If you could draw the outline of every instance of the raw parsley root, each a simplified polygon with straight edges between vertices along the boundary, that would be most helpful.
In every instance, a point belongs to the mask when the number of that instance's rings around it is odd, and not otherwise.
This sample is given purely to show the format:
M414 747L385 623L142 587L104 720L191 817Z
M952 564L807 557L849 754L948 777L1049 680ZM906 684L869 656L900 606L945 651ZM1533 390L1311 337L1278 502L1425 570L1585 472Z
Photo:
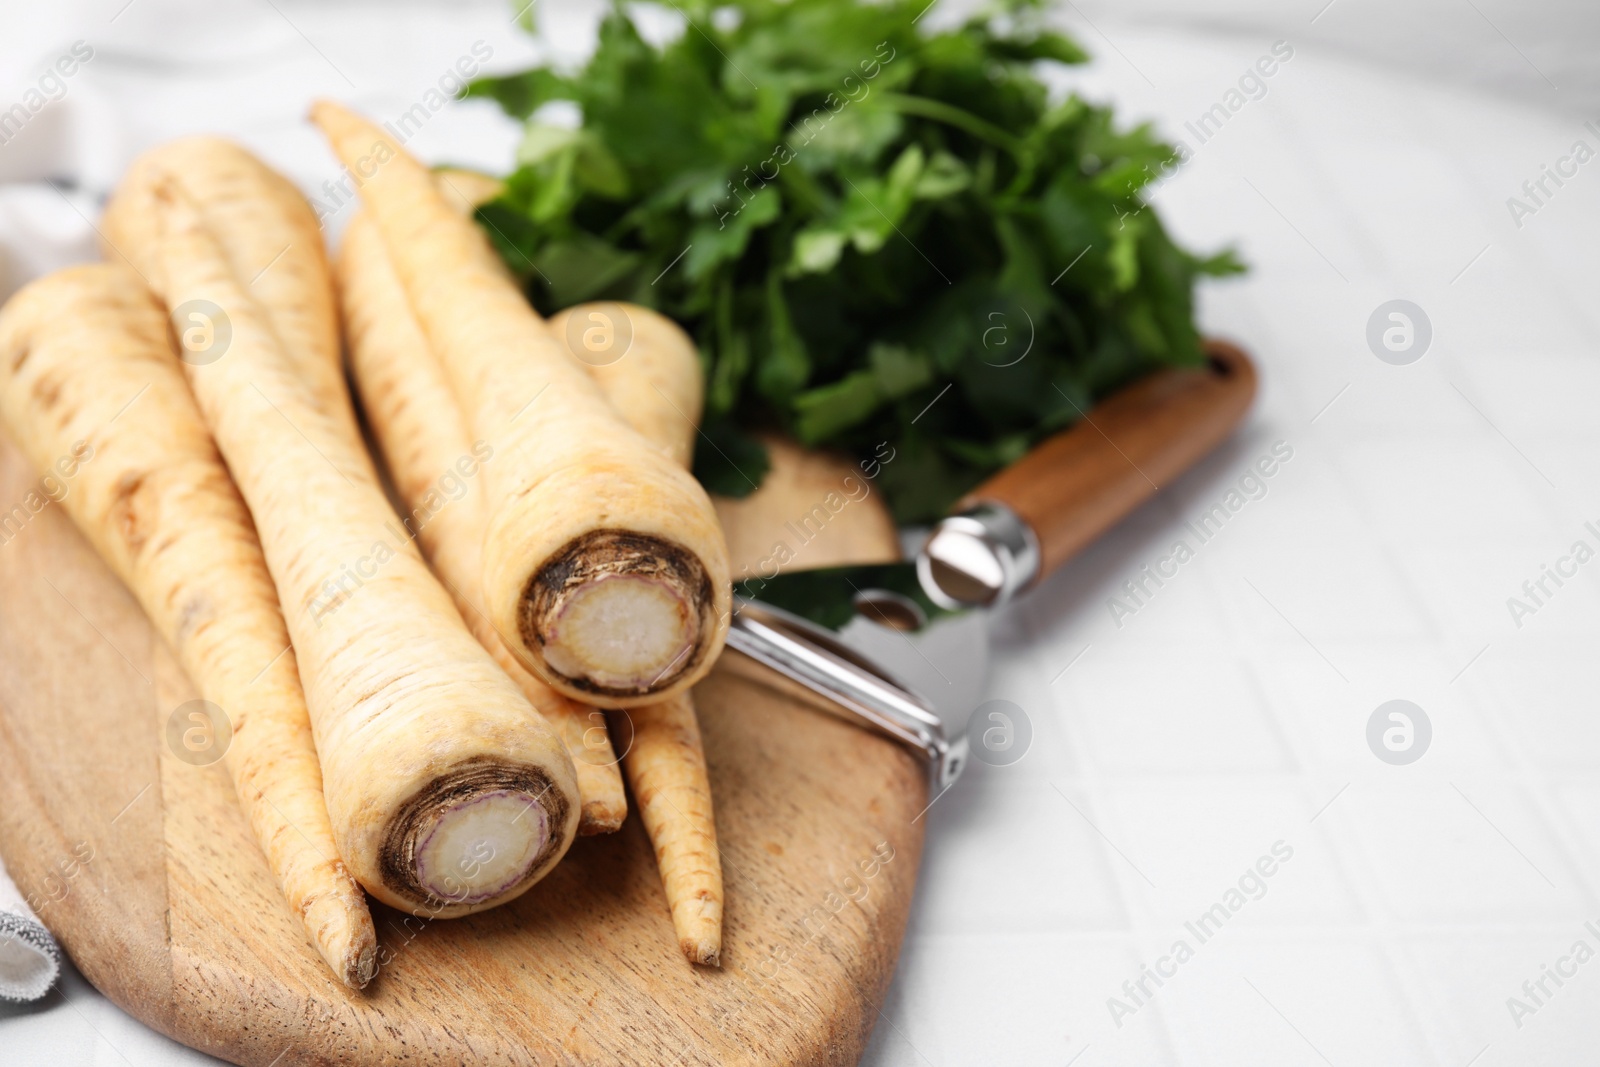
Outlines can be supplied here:
M641 817L656 854L664 891L681 950L691 962L714 966L720 962L723 886L709 778L692 695L686 692L663 702L612 713L615 736L632 737L623 760ZM653 444L683 466L689 464L703 401L703 385L693 342L671 320L638 305L607 303L574 306L553 316L548 325L589 368L615 410Z
M481 591L483 534L488 521L479 456L474 454L470 436L443 371L408 306L406 296L371 218L362 212L351 221L334 266L352 372L368 418L400 498L408 510L407 521L437 573L452 594L469 629L561 737L573 759L581 802L580 835L618 830L626 815L626 798L602 713L557 693L533 676L508 652L486 616ZM468 182L441 176L441 188L462 189ZM440 491L441 479L450 479L448 495Z
M0 312L0 406L15 439L37 465L46 468L79 440L93 447L94 462L83 466L62 504L110 567L134 593L201 693L227 714L233 733L224 756L244 813L287 902L336 976L353 987L365 986L376 971L377 948L373 924L360 888L337 856L306 702L278 600L251 518L201 418L171 347L166 312L135 273L118 263L67 269L26 286Z
M624 737L631 725L632 744L623 758L640 816L652 844L676 935L686 959L696 964L719 966L722 935L723 884L707 768L696 712L689 693L681 693L661 703L610 712L617 734Z
M340 359L337 321L331 288L317 283L328 277L322 235L310 206L294 185L239 145L213 136L192 136L163 143L137 157L121 180L101 222L107 260L127 263L149 278L158 270L155 258L161 245L155 199L157 186L173 177L202 202L216 224L216 235L234 272L245 279L283 345L285 357L295 360L297 372L315 391L329 417L354 419ZM180 341L207 338L204 323L191 317L178 324ZM356 465L352 476L370 476L370 461L364 452L349 457ZM189 351L185 359L205 358L205 353ZM203 327L197 334L188 332L194 324Z
M878 483L901 521L934 518L987 474L1022 456L1034 441L1076 420L1094 398L1159 365L1201 360L1190 297L1197 277L1237 269L1229 255L1200 259L1175 246L1140 193L1177 158L1144 127L1116 130L1110 111L1073 96L1053 101L1035 67L1084 60L1074 42L1039 27L1039 0L1008 0L993 15L935 32L916 22L928 0L686 0L672 6L694 24L660 49L643 40L623 3L612 4L593 57L575 73L542 69L473 83L470 94L495 98L511 115L529 120L516 171L478 216L542 313L596 298L643 302L685 325L699 345L707 368L707 427L694 470L713 492L744 496L764 457L746 429L776 426L810 445L843 446L865 459L886 437L898 455ZM576 130L545 124L540 108L554 101L576 102L583 120Z
M320 101L311 112L339 157L362 179L361 194L424 333L442 364L474 436L489 443L501 457L486 472L491 516L484 543L483 596L494 628L519 659L552 687L578 700L614 707L653 702L685 689L709 670L726 637L732 603L726 545L705 489L616 417L597 387L516 291L480 231L451 208L426 170L373 125L337 105Z
M286 214L311 212L303 200L261 204L255 213L228 207L240 188L159 169L149 202L156 223L142 236L125 229L126 244L155 244L129 250L171 311L201 300L226 313L232 329L228 349L208 360L186 359L183 369L220 451L252 514L298 660L322 768L327 808L339 854L361 885L385 903L418 914L444 918L482 910L517 896L549 871L569 847L578 823L577 789L570 758L547 724L465 628L451 600L400 526L378 484L347 403L331 408L327 383L306 371L318 351L291 351L256 274L228 250L288 245L299 229ZM273 302L332 293L320 243L271 294ZM259 227L271 232L250 237L240 231Z
M558 312L547 321L550 329L588 369L615 412L671 460L686 468L690 465L704 402L704 387L694 343L675 322L656 312L636 304L606 303L578 305Z

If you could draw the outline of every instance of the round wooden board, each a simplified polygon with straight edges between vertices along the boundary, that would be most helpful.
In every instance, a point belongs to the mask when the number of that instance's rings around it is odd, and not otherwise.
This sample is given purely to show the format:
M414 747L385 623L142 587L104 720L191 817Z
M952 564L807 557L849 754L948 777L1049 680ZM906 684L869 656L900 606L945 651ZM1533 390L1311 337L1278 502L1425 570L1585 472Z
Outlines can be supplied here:
M336 1064L853 1064L861 1055L895 965L920 857L927 788L921 763L900 747L720 670L696 689L711 777L728 900L722 968L693 968L679 955L648 840L635 816L615 835L580 840L550 877L512 904L470 918L425 922L373 904L381 944L393 957L367 991L355 994L335 982L305 940L247 831L222 764L196 768L178 759L164 741L168 716L197 694L126 592L56 506L28 507L36 479L9 443L0 441L0 508L23 508L0 516L0 855L87 979L125 1010L186 1044L249 1067ZM825 535L800 546L783 523L804 515L851 471L811 458L765 487L755 503L724 511L741 525L736 544L790 543L799 566L885 555L892 529L872 496L833 516ZM771 537L749 534L753 521L771 530Z

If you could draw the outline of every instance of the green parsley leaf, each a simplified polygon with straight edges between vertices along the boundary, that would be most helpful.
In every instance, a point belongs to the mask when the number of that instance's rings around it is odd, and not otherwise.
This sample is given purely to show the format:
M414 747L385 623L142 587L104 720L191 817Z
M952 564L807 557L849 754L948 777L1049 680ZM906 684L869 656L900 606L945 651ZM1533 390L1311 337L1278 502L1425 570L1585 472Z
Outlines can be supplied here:
M697 341L707 377L707 421L696 452L695 473L715 493L748 494L768 467L756 430L778 429L808 443L873 458L880 487L899 521L926 521L1047 435L1074 423L1098 397L1159 366L1196 364L1202 357L1192 309L1196 280L1244 269L1230 251L1197 257L1172 242L1147 196L1179 159L1147 126L1118 127L1109 108L1047 91L1038 67L1085 61L1077 42L1045 27L1041 0L996 0L958 25L933 31L920 18L928 0L684 0L667 6L690 24L658 49L638 33L633 5L611 0L592 57L577 71L536 70L474 82L468 94L492 99L528 126L503 194L475 215L543 314L586 299L638 300L676 319ZM542 124L539 109L558 99L577 105L582 124L574 130Z

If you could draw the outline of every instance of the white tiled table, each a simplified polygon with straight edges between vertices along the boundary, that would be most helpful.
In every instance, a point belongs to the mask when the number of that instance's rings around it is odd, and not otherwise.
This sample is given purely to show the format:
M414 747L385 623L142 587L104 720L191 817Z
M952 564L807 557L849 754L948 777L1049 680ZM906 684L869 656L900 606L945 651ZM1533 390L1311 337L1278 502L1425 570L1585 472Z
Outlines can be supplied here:
M1600 962L1587 962L1518 1027L1506 1004L1581 939L1600 952L1585 920L1600 919L1600 658L1600 561L1584 567L1518 629L1505 602L1560 555L1600 516L1600 320L1593 295L1600 278L1600 161L1589 164L1518 230L1504 202L1579 138L1600 149L1581 116L1517 106L1341 58L1309 24L1263 99L1247 104L1156 197L1171 228L1193 248L1236 242L1254 271L1201 294L1204 326L1251 349L1263 371L1260 402L1237 438L1067 568L1006 619L994 694L1022 706L1034 730L1029 753L1012 767L977 764L929 813L927 856L902 962L865 1062L881 1067L1010 1064L1360 1065L1580 1065L1600 1060ZM1103 60L1075 81L1174 132L1214 104L1273 40L1140 29L1095 17L1110 42L1069 12L1067 21ZM427 75L483 36L508 66L522 59L497 6L446 19L419 9L405 16L424 30L356 43L355 27L398 24L393 7L321 13L295 8L295 22L364 85L357 101L380 112L416 95L385 63ZM58 1066L210 1062L142 1029L69 974L65 996L36 1011L0 1009L0 1062ZM235 128L313 188L330 166L293 122L306 95L349 89L286 34L274 78L281 100L230 117L221 106L182 125ZM1106 603L1280 440L1294 455L1147 604L1117 625ZM1431 350L1409 367L1380 363L1364 341L1368 315L1394 297L1420 304L1434 326ZM1407 767L1384 764L1366 746L1367 717L1395 697L1421 705L1434 727L1430 751ZM506 130L471 109L430 126L423 152L494 165L504 158ZM1204 944L1186 930L1280 842L1293 853ZM1107 1006L1183 938L1194 953L1120 1021ZM151 88L124 148L167 134L180 94ZM107 61L92 91L113 92L128 72Z
M1207 330L1242 341L1260 360L1264 384L1256 413L1235 440L1016 610L998 692L1027 709L1036 732L1029 756L1012 767L970 766L971 779L929 813L929 855L904 957L868 1062L883 1065L1000 1062L1108 1064L1579 1064L1596 1062L1600 965L1584 965L1518 1026L1506 1003L1581 938L1597 953L1595 879L1600 873L1600 716L1594 715L1600 565L1585 567L1518 629L1505 602L1580 537L1600 549L1583 522L1600 517L1595 483L1600 383L1595 306L1600 167L1585 168L1518 230L1504 201L1580 138L1600 149L1581 119L1528 111L1336 59L1306 37L1293 57L1156 198L1175 231L1200 248L1236 240L1255 270L1247 280L1208 287L1201 308ZM1102 25L1118 47L1093 72L1094 85L1173 132L1205 111L1271 40L1211 39ZM1295 451L1266 484L1138 613L1115 620L1107 602L1279 440ZM1434 325L1431 350L1409 367L1380 363L1364 341L1368 315L1394 297L1420 304ZM1381 763L1366 746L1367 717L1394 697L1420 704L1435 731L1428 754L1407 767ZM1205 944L1187 930L1278 840L1294 853ZM1107 1005L1182 938L1194 954L1130 1016Z

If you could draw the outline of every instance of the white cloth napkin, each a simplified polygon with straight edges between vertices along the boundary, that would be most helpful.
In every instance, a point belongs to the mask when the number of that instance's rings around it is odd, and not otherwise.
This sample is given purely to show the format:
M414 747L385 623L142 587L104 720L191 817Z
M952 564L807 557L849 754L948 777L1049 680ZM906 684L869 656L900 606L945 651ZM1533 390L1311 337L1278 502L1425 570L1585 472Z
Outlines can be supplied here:
M7 873L0 859L0 1000L33 1001L42 998L54 985L60 972L60 951L53 937L29 907Z
M439 101L439 86L459 88L462 71L477 75L521 70L552 50L531 39L512 22L516 6L497 0L477 0L459 5L340 4L226 5L226 13L206 0L140 0L112 24L87 0L65 0L60 4L23 6L0 36L0 302L29 280L73 263L101 258L93 222L127 166L140 152L175 137L199 133L221 135L240 142L325 205L333 205L329 184L342 178L342 170L304 114L318 96L343 100L380 122L396 121L423 101ZM485 99L436 106L406 145L422 159L502 172L510 168L521 128ZM553 8L545 21L575 52L585 49L588 4ZM347 195L324 221L333 244L353 210ZM42 104L22 121L4 118L13 102ZM57 69L73 69L71 76L53 78Z

